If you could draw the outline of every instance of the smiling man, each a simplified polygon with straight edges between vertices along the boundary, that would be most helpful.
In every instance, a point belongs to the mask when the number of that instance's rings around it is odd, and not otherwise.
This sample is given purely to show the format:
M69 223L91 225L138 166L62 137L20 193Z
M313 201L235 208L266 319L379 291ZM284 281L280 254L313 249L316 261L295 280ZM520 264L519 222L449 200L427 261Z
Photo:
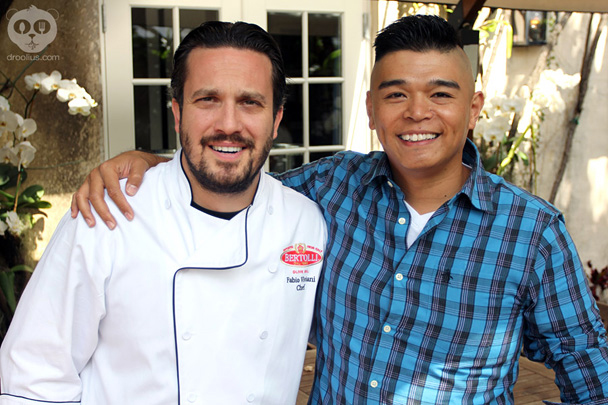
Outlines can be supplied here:
M473 129L483 104L483 94L474 91L473 74L456 32L446 21L434 16L410 16L397 21L378 34L375 42L376 59L366 105L371 129L375 129L386 152L357 153L343 152L277 176L283 183L319 203L328 226L329 238L315 309L318 350L315 380L311 396L311 404L512 404L520 353L553 369L564 403L608 404L608 350L605 331L572 240L565 227L564 218L554 206L483 170L475 145L467 139L468 130ZM137 188L144 165L138 154L123 156L93 173L74 199L86 218L92 219L87 198L91 184L91 200L106 222L113 220L100 200L102 173L108 186L115 192L122 166L139 167L129 183ZM133 213L123 197L114 193L122 212Z
M192 404L227 404L260 403L281 405L295 403L310 329L315 294L326 238L325 224L316 204L261 172L282 117L285 86L282 59L276 43L267 32L253 24L211 22L188 33L175 54L172 79L173 111L183 150L177 152L173 160L156 167L132 203L139 215L131 222L124 220L114 233L102 227L89 228L82 218L63 218L26 289L0 351L0 404Z

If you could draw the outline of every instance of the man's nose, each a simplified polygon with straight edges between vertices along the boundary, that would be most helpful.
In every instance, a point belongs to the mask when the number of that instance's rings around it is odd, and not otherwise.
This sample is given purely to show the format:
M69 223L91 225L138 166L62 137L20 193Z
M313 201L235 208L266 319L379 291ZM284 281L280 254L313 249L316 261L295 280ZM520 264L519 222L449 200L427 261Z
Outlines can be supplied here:
M420 96L412 96L407 102L407 107L405 113L405 118L414 120L415 121L419 121L430 118L433 114L432 107L432 103L426 97Z
M238 106L232 103L224 103L221 107L218 112L215 122L215 132L220 133L227 134L240 133L242 129L242 124L239 115L238 110Z

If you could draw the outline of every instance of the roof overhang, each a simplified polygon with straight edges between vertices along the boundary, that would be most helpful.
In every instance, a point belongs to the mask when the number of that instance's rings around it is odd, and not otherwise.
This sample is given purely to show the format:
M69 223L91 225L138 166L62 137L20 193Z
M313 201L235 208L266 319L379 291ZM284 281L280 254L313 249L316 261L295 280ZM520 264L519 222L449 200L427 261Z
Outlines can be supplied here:
M486 0L483 7L491 7L508 9L527 10L564 11L581 12L604 12L608 13L608 0ZM455 5L460 2L457 0L441 0L436 2L426 1L428 3L450 4Z

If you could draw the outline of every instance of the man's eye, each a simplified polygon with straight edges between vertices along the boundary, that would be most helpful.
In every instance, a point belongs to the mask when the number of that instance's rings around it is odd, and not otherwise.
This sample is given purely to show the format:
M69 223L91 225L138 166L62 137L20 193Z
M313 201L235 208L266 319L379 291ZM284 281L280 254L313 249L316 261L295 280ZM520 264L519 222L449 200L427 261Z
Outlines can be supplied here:
M242 102L244 103L243 104L250 106L261 106L261 103L255 100L246 100Z
M391 93L386 96L387 99L392 99L405 98L405 95L402 93Z
M443 92L438 92L433 95L434 97L445 98L450 98L452 97L451 94Z

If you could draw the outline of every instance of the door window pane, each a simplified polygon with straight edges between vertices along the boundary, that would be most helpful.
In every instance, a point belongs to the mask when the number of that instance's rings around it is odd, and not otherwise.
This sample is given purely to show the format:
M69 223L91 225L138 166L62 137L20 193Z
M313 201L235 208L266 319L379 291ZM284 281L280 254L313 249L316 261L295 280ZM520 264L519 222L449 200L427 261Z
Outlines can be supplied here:
M188 33L193 29L201 25L203 22L219 20L219 12L216 10L208 10L186 9L179 9L180 23L180 40L183 40Z
M302 77L302 18L301 14L291 13L268 13L268 31L274 38L277 42L281 50L284 60L286 75L289 77Z
M309 51L310 55L309 68L309 73L310 77L317 77L321 76L334 77L341 76L341 53L340 16L336 14L309 14Z
M169 78L172 70L173 40L172 17L172 9L132 8L133 78Z
M342 143L342 99L341 90L342 84L312 84L309 86L310 98L310 146L331 145L338 145Z
M310 155L310 161L313 162L320 159L324 157L332 156L337 152L311 152Z
M169 90L167 86L134 86L135 125L136 148L159 153L168 153L177 150L177 139L174 127L174 121L171 106L171 98L169 94Z
M303 134L304 130L303 125L302 94L302 85L289 85L287 88L287 97L283 117L278 131L278 135L274 142L274 146L278 148L283 148L303 146Z
M270 172L274 172L279 173L301 166L304 162L303 155L299 154L287 154L285 155L275 155L269 157L269 164Z

